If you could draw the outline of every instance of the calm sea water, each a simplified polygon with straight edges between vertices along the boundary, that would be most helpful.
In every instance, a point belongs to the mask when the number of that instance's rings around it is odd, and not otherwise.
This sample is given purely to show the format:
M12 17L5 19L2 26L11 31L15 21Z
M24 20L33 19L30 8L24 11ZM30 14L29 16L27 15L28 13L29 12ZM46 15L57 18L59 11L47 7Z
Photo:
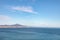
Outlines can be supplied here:
M0 28L0 40L60 40L60 29L56 28Z

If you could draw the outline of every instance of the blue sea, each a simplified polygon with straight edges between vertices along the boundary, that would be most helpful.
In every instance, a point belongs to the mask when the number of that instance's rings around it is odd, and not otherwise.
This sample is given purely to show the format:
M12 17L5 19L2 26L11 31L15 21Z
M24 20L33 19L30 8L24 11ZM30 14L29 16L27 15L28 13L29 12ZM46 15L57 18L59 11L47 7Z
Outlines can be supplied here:
M60 29L58 28L0 28L0 40L60 40Z

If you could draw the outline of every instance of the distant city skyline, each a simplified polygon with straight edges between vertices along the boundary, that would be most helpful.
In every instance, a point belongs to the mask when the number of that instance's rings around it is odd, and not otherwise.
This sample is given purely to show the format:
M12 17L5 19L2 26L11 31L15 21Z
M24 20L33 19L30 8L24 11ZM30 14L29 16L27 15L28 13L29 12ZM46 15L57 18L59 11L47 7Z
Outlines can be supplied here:
M60 0L0 0L0 25L8 24L8 25L12 24L16 24L17 23L18 24L30 26L37 27L60 27Z

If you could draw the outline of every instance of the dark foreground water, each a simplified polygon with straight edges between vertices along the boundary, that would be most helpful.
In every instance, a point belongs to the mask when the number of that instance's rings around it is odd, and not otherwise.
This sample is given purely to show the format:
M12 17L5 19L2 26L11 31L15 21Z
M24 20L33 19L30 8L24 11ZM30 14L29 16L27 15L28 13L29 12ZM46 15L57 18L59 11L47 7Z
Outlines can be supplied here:
M3 29L5 28L0 28L0 40L60 40L60 29L56 28L7 28Z

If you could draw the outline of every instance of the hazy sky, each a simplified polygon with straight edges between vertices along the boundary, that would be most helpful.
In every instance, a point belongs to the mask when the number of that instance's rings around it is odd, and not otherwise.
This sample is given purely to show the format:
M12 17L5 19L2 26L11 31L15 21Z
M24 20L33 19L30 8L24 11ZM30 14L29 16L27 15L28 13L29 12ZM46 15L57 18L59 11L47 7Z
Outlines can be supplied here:
M34 26L45 27L60 27L60 0L0 0L0 24L15 24L16 23L30 26Z

